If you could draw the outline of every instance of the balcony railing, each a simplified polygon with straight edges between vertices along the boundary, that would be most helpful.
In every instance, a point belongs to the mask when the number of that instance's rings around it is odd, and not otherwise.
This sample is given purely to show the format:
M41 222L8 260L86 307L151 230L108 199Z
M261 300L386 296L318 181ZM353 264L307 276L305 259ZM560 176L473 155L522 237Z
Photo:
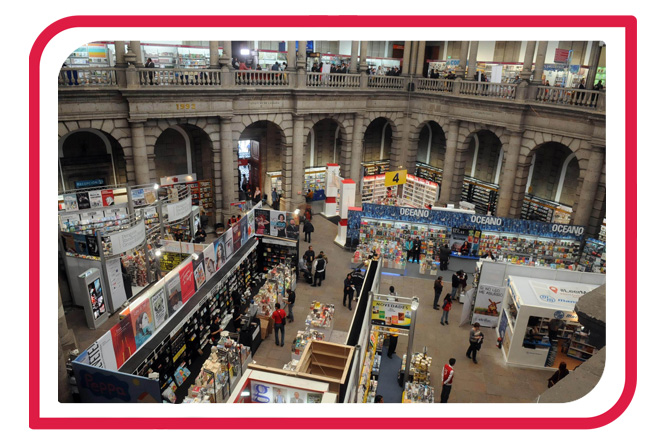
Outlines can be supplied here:
M104 86L117 86L117 76L115 68L93 68L88 67L84 68L62 68L58 77L58 86L93 86L97 87Z
M517 84L507 84L472 81L461 81L460 93L461 95L503 99L514 100L516 96Z
M306 78L306 87L344 88L360 88L360 74L330 74L324 73L308 72Z
M359 74L328 74L311 72L301 75L294 72L242 70L233 70L223 73L221 69L105 68L94 68L88 67L74 68L69 67L61 69L58 78L59 87L76 88L84 87L103 88L118 87L118 75L126 80L128 88L152 88L152 86L193 86L221 88L257 87L268 88L306 88L353 89L368 88L380 90L406 91L412 87L413 92L426 94L454 95L477 98L497 99L560 106L577 107L601 112L605 112L605 92L601 91L541 86L529 86L524 88L517 99L517 84L509 84L454 80L387 76L363 76Z
M138 72L139 86L146 86L158 85L167 86L221 86L221 71L216 69L173 69L151 68L139 68Z
M576 106L584 108L598 108L598 105L604 105L605 94L603 91L589 90L584 90L556 87L542 86L538 86L535 96L535 101L541 103L555 105L559 105Z
M268 71L246 71L234 70L234 82L236 86L257 86L280 87L285 87L289 86L289 75L292 74L288 72Z

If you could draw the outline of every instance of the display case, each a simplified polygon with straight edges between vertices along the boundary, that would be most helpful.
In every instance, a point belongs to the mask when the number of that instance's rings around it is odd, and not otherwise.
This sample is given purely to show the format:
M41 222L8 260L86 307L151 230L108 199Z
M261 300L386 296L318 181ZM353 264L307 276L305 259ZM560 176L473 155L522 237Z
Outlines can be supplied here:
M579 261L579 266L588 272L593 272L606 273L606 243L600 240L589 238L587 238L581 257Z
M419 208L423 208L427 206L433 206L437 200L438 196L438 184L434 182L408 174L407 181L403 187L403 191L401 196L404 201L411 205Z
M305 194L308 190L312 190L314 194L313 197L313 201L325 199L325 191L326 167L318 167L316 168L309 168L305 169L305 184L304 188Z
M434 403L435 394L433 386L427 384L419 383L414 383L406 382L404 387L404 391L402 397L402 403Z
M490 251L497 259L507 261L515 264L536 265L548 266L554 268L568 268L576 263L580 250L580 242L575 240L556 239L526 235L521 235L506 233L497 233L485 231L481 233L478 255L482 256Z
M571 335L571 336L568 348L567 349L567 356L584 362L592 357L597 351L595 347L589 344L589 334L578 329Z

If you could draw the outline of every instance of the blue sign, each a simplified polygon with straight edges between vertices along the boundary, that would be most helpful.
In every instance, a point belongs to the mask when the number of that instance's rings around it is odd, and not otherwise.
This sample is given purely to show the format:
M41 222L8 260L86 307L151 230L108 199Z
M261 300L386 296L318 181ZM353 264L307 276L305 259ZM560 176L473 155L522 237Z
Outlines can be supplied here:
M104 369L74 361L72 365L82 403L112 403L143 402L158 403L162 401L159 382L142 376L133 375Z
M530 220L514 219L439 210L420 209L399 207L364 203L362 212L349 210L348 215L348 237L355 239L359 238L359 229L362 217L416 223L438 225L450 228L461 228L484 231L512 233L517 234L566 239L582 240L585 233L585 227L581 226L562 224L554 224Z
M105 183L104 179L93 179L95 180L90 180L76 181L75 184L75 188L86 188L90 187L101 186L105 184Z
M306 51L309 52L313 52L314 45L314 41L313 40L311 41L307 41L306 44ZM299 41L296 41L296 50L299 50Z

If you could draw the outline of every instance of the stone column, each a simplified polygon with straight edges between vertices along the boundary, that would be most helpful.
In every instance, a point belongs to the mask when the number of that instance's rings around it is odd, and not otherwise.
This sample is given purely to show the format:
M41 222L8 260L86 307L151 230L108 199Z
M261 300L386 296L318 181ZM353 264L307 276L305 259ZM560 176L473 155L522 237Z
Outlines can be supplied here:
M292 164L291 201L292 209L285 209L292 212L297 206L305 201L304 192L304 118L302 115L293 116L293 151ZM306 41L305 43L305 50L306 48Z
M222 41L223 45L222 46L223 50L220 62L222 70L227 69L232 69L231 60L232 62L232 41Z
M222 207L222 214L226 215L230 213L230 206L231 202L236 201L237 190L234 179L237 171L237 166L234 166L234 162L232 131L231 124L232 116L220 116L220 159L221 181L221 190L223 206ZM228 220L225 216L223 220Z
M362 140L362 129L364 118L364 113L356 113L354 117L351 152L350 171L350 178L359 186L362 176L362 167L361 165L363 157L362 150L363 145Z
M136 57L136 61L137 67L143 67L145 63L145 59L143 59L142 52L140 44L140 41L130 41L130 48Z
M522 80L529 80L532 73L533 59L536 45L537 41L527 41L526 49L524 57L523 68L521 72L520 76Z
M291 71L295 71L296 67L296 42L294 41L287 41L287 70Z
M469 47L469 41L461 41L460 53L459 58L459 64L456 70L455 75L460 78L465 79L467 62Z
M299 41L298 43L297 58L296 65L298 70L306 68L306 41Z
M136 185L144 185L150 183L150 175L144 131L144 121L131 121L130 119L132 143L132 148L136 181Z
M586 89L592 89L594 86L594 82L596 77L597 69L601 52L601 48L598 41L593 41L591 45L591 50L589 60L589 67L587 75L586 84Z
M496 213L497 217L508 217L510 212L511 202L512 202L515 183L517 173L521 142L523 131L510 130L510 135L508 147L502 174L500 180L500 190Z
M411 41L411 46L409 64L409 75L414 75L415 73L416 68L417 64L417 56L419 49L419 41Z
M581 188L578 204L574 210L573 223L575 225L587 226L591 215L604 162L605 143L598 141L593 141L589 160Z
M210 57L210 66L208 66L212 69L216 69L220 68L219 61L219 42L217 41L209 41Z
M360 73L364 74L366 71L368 66L367 65L366 58L367 60L367 55L368 41L361 41L360 44L360 56L359 73ZM360 183L355 182L358 184Z
M408 75L409 72L410 62L411 41L404 41L404 48L403 53L402 66L401 75L403 76Z
M545 63L545 59L548 46L548 41L538 41L537 54L535 60L535 66L533 76L532 84L537 85L543 85L542 81L543 69Z
M470 46L468 64L468 70L467 79L473 80L476 73L477 67L477 57L479 41L471 41Z
M437 205L444 207L450 202L456 155L458 144L459 120L451 119L449 125L449 130L446 134L446 145L444 166L440 197Z
M115 48L115 52L116 60L114 67L120 69L127 69L127 64L125 58L125 41L114 41ZM116 70L116 77L118 85L120 88L126 87L127 83L126 78L126 70Z
M351 54L350 69L351 73L358 73L358 53L359 41L352 41L351 46Z
M419 41L418 46L417 60L416 61L414 74L419 77L422 77L423 75L425 56L426 41Z

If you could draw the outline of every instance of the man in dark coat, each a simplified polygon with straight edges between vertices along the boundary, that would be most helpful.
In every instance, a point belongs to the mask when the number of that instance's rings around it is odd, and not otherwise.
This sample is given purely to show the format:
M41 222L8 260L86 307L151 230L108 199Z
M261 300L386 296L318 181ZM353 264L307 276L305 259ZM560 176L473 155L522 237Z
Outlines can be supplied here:
M306 219L305 220L304 226L303 229L304 234L305 232L304 240L308 242L309 243L311 243L311 235L314 231L314 227L310 220Z
M412 250L413 256L413 262L415 262L416 259L418 261L416 261L419 265L420 254L421 250L421 241L418 235L413 242L413 246Z
M444 271L448 270L449 259L451 254L451 250L446 242L440 249L440 269Z

